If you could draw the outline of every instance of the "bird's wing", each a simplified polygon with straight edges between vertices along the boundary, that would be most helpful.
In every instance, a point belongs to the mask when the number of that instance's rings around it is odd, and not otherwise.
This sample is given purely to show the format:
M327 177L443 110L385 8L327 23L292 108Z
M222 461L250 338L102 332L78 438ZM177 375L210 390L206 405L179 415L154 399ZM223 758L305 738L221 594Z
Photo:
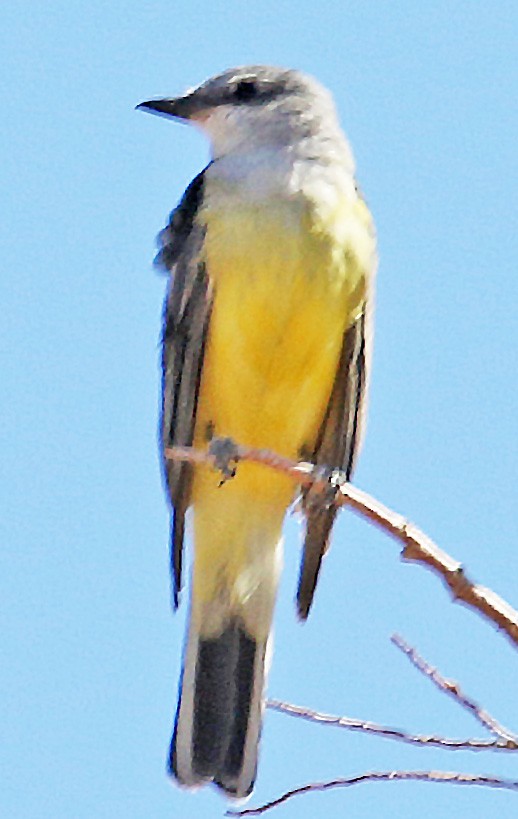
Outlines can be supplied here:
M327 409L311 459L312 463L342 470L346 479L350 479L361 442L362 427L365 415L371 340L371 300L367 294L360 314L354 323L345 331L338 370ZM298 614L303 619L307 618L311 605L323 556L326 551L329 537L336 513L336 507L324 505L322 496L309 490L303 493L302 503L306 521L306 531L297 597Z
M193 439L197 402L205 344L212 303L211 290L203 258L204 226L195 218L203 200L204 170L191 182L177 208L172 212L168 225L159 235L160 249L155 262L170 272L170 281L164 307L162 343L162 389L161 434L162 451L171 446L191 446ZM174 605L177 607L182 580L182 558L185 516L189 504L193 469L190 464L170 459L163 456L163 471L172 506L171 545L171 565Z

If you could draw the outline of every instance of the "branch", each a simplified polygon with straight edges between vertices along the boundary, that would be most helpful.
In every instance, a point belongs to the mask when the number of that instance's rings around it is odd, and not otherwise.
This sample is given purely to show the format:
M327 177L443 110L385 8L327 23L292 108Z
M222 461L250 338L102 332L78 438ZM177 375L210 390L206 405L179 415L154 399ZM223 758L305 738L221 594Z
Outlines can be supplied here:
M443 783L461 785L481 786L512 790L518 790L518 781L498 777L443 771L373 771L351 777L307 784L286 792L277 798L256 808L249 808L241 810L230 810L226 812L226 816L254 816L259 815L285 802L293 797L310 792L319 792L335 788L349 787L365 782L402 781L414 781Z
M518 750L518 736L500 724L497 720L474 701L462 692L459 684L442 676L439 671L428 663L410 646L398 635L394 634L391 639L394 645L403 652L417 669L426 676L442 691L452 697L459 704L468 711L486 728L503 742L505 747L511 750Z
M510 739L461 739L442 737L434 735L416 735L410 734L400 729L384 726L367 721L356 720L351 718L327 714L277 700L270 699L265 702L268 709L312 722L342 728L348 730L368 733L410 744L432 747L439 747L450 750L485 751L491 750L504 751L518 751L518 744Z
M289 703L271 699L266 701L266 707L275 711L312 722L376 735L416 745L440 747L449 750L495 750L518 751L518 736L506 728L473 700L467 697L456 682L447 679L426 661L398 635L394 634L391 638L392 642L405 654L413 665L443 692L453 697L456 702L469 711L487 729L498 738L491 740L469 739L455 739L431 735L414 735L402 730L341 716L335 716L316 711Z
M421 563L440 576L451 591L454 601L459 601L474 609L491 621L518 646L518 612L491 590L475 584L467 577L461 564L444 552L426 535L402 516L389 509L370 496L341 479L338 472L330 476L325 470L307 463L297 463L267 450L252 448L234 444L230 439L213 439L209 452L197 450L190 447L173 447L165 449L164 457L199 464L204 464L223 471L225 477L230 477L232 473L227 462L244 460L263 465L292 476L298 484L307 487L312 486L315 493L321 492L324 498L328 497L331 485L336 491L332 501L338 506L346 505L403 544L401 556L405 560ZM221 456L223 450L226 457Z
M493 741L471 740L454 740L432 736L414 736L399 730L373 724L320 713L282 702L271 700L266 703L269 708L314 722L329 724L347 729L364 731L415 744L439 746L446 749L487 750L518 750L518 738L461 691L459 684L447 679L428 663L398 635L392 635L392 642L407 656L411 663L443 692L449 694L460 705L470 711L480 723L499 738ZM399 780L407 780L477 785L518 790L518 781L486 776L438 771L394 771L390 772L369 772L354 777L337 779L322 783L312 783L290 790L274 800L255 808L227 812L227 815L242 816L258 815L281 804L294 796L314 791L322 791L337 787L347 787L364 782Z

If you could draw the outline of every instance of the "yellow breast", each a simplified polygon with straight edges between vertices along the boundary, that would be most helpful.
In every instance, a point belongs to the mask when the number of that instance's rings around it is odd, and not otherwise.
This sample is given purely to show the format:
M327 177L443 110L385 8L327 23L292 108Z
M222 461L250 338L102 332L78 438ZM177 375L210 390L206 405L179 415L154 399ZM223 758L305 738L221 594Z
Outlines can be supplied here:
M231 435L243 443L256 446L268 446L296 458L301 446L312 441L320 423L335 375L344 331L357 315L364 296L365 273L358 260L360 253L351 243L344 244L328 226L318 223L311 214L287 203L283 205L247 207L238 212L224 211L207 215L206 264L215 288L215 296L202 382L203 423L210 419L218 434ZM351 234L355 230L353 209L344 219L351 221Z

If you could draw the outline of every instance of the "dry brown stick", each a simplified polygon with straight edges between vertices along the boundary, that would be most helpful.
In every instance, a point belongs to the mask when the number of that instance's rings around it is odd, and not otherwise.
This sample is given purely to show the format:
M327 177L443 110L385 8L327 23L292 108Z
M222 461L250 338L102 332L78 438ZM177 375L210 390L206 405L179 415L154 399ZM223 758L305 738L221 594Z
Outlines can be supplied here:
M259 815L285 802L295 796L311 792L319 792L335 788L349 787L365 782L402 781L413 781L442 783L462 785L481 786L512 790L518 790L518 781L498 777L443 771L374 771L364 773L353 777L339 778L324 782L310 783L293 789L286 792L279 797L258 807L239 810L228 810L225 815L238 817Z
M442 674L419 655L417 651L398 635L394 634L390 639L396 647L403 652L414 666L427 677L442 691L455 699L457 703L467 710L487 729L502 740L509 749L514 750L518 749L518 736L505 727L473 700L466 695L455 681L445 678Z
M420 746L439 747L450 750L485 751L491 750L504 751L518 751L518 744L510 739L461 739L442 737L434 735L416 735L410 734L400 729L384 726L367 721L355 720L347 717L331 715L305 708L281 701L269 699L265 702L268 709L312 722L376 735Z
M337 481L337 494L334 502L339 506L346 505L365 518L374 523L403 544L401 556L405 560L417 562L436 572L444 581L451 591L455 601L459 601L474 609L491 621L510 638L514 644L518 646L518 612L491 590L475 584L467 577L461 564L444 552L426 535L402 516L389 509L367 494L348 483ZM299 485L307 486L312 485L316 491L328 492L330 483L327 477L322 477L322 470L306 463L297 463L267 450L246 447L230 442L234 453L231 460L235 461L244 460L264 465L292 476ZM172 447L165 450L166 457L198 464L207 464L217 469L221 467L221 458L209 452L204 452L188 447ZM215 444L223 439L215 439Z

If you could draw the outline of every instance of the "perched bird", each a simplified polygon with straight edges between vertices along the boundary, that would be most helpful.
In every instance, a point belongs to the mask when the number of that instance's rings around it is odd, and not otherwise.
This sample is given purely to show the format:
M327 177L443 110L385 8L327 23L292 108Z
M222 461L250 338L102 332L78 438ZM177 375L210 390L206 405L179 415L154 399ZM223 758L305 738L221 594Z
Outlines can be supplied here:
M228 70L179 97L144 101L138 108L196 125L210 137L212 159L191 183L160 236L159 263L171 273L163 321L162 446L192 445L203 450L214 436L228 436L240 444L270 449L284 456L340 468L349 479L359 446L368 376L371 340L370 319L376 256L374 230L370 214L355 182L353 157L339 124L331 94L312 78L297 71L264 66L249 66ZM164 459L164 469L172 510L171 550L175 606L182 583L182 557L186 511L192 506L194 549L189 621L177 714L170 755L170 769L181 785L193 786L212 781L232 797L248 796L255 781L265 679L265 662L282 556L281 533L284 516L295 495L293 480L262 465L240 462L235 477L221 485L221 476L210 468ZM307 618L336 509L303 492L306 533L297 599L299 617Z

